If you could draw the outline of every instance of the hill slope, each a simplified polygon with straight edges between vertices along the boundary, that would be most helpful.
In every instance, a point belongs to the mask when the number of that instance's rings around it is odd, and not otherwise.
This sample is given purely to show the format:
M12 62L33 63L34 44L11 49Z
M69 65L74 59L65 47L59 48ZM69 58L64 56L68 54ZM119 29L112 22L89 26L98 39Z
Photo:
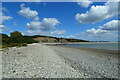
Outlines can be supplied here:
M75 39L65 38L60 38L48 36L34 35L36 36L30 36L35 40L36 40L40 42L59 42L63 43L72 42L90 42L88 41L79 39Z

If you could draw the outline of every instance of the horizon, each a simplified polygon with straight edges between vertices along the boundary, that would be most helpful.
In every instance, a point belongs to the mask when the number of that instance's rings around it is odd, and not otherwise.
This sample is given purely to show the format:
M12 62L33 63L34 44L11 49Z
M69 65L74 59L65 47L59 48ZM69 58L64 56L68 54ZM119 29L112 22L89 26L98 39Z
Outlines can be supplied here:
M3 2L0 14L3 17L0 26L1 26L0 29L2 29L2 33L9 35L10 32L18 31L25 35L41 35L57 37L72 38L85 40L92 41L118 41L119 36L118 35L118 21L119 23L118 16L118 3L116 2L94 2L90 4L83 4L76 2L32 2L10 2L12 3L7 2ZM110 7L113 6L114 6L114 8Z

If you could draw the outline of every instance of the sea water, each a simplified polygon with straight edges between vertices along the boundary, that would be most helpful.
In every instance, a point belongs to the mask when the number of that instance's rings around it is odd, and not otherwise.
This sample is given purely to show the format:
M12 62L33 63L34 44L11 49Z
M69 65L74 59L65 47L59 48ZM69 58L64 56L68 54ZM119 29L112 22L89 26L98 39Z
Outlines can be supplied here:
M80 44L67 44L63 46L67 47L71 47L84 48L90 48L101 49L114 50L119 50L118 45L118 43L84 43ZM119 42L119 44L120 44L120 43Z

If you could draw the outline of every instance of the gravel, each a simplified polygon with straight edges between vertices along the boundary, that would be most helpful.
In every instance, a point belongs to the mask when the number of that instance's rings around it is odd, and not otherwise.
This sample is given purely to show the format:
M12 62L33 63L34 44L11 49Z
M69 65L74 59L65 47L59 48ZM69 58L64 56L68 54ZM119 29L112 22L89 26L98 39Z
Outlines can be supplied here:
M31 44L33 45L29 45L26 47L22 47L18 48L14 47L8 50L3 51L2 56L2 77L5 78L88 78L91 76L87 75L87 77L82 71L81 73L73 67L67 63L66 62L65 60L58 55L57 56L56 52L49 47L41 44Z
M2 79L2 52L0 52L0 80Z
M31 44L26 47L20 47L18 48L14 47L7 50L2 51L2 55L0 51L0 55L2 56L1 62L2 60L2 68L0 65L0 67L2 70L0 74L3 74L0 77L7 78L118 78L118 55L113 53L115 51L107 51L103 50L101 53L101 51L92 49L93 50L85 49L81 49L64 47L56 46L48 46L41 44Z
M111 53L114 51L105 50L99 51L101 50L87 49L83 49L64 47L55 46L51 46L51 50L52 49L60 56L65 59L66 62L80 72L83 72L86 76L89 75L90 75L91 78L118 78L118 55L115 53Z

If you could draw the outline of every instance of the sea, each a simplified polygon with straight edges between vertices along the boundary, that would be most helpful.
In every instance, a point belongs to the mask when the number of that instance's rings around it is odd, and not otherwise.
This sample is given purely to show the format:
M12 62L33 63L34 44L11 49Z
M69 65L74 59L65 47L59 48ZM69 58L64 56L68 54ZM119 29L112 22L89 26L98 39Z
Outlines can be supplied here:
M114 43L116 42L112 43L89 43L75 44L68 44L62 45L66 47L71 47L84 48L89 48L100 49L113 50L119 50L119 47L118 46L120 43L116 43L118 42Z

